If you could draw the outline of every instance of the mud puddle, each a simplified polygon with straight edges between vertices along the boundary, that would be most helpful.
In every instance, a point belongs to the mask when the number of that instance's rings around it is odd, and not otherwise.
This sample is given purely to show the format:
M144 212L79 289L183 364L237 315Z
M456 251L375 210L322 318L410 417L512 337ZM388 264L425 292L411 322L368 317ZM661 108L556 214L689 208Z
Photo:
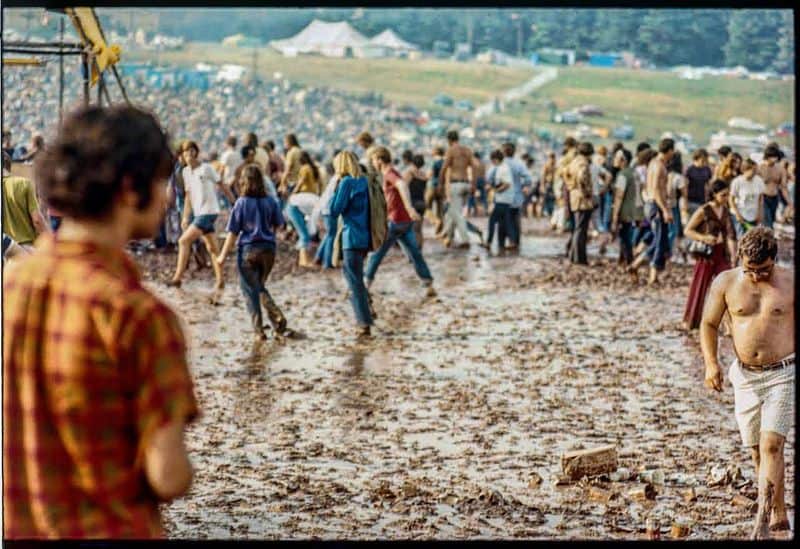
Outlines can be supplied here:
M677 332L692 271L689 265L675 265L658 291L631 285L615 269L613 247L607 255L590 269L568 269L554 255L563 250L565 236L526 235L520 256L489 257L483 249L447 250L427 239L424 252L435 278L438 297L428 298L402 252L393 249L380 269L373 287L377 316L374 341L357 345L352 338L353 319L341 273L286 272L268 285L291 324L309 337L300 341L254 343L241 296L232 276L217 307L198 297L210 284L202 276L175 290L153 285L184 316L190 337L192 369L203 415L187 436L197 475L190 494L164 508L168 533L175 538L356 538L451 539L476 538L643 539L647 518L658 518L666 538L673 519L690 523L690 539L746 538L754 513L732 502L734 495L754 490L749 452L740 446L729 383L721 395L711 395L702 387L702 361L696 336ZM628 477L558 485L561 452L615 443ZM654 500L637 501L629 494L642 467L662 472ZM786 442L787 502L791 516L794 508L794 434ZM740 468L731 481L708 487L720 470ZM613 494L605 503L590 497L597 488ZM728 339L721 347L726 364L733 358ZM689 487L696 493L690 502L684 496Z

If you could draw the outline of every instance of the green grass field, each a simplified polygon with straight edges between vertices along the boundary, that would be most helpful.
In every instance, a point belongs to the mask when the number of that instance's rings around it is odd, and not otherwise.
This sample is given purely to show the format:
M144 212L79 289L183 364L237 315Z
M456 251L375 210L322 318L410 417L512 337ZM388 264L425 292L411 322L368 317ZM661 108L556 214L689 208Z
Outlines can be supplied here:
M588 104L598 105L605 112L603 117L585 117L584 122L591 126L613 128L627 121L636 130L636 139L657 139L666 131L690 133L698 144L705 144L712 133L724 128L729 133L748 133L727 128L727 120L734 116L745 117L766 125L770 129L783 122L794 120L794 81L762 81L717 77L708 77L701 80L684 80L671 73L583 67L559 67L559 77L541 88L525 101L527 105L515 104L499 116L510 123L521 123L563 131L571 126L549 123L550 113L545 104L552 99L560 111Z
M635 142L644 139L657 140L664 131L689 133L699 145L707 144L710 134L724 128L730 133L747 133L727 128L727 119L736 116L747 117L772 129L778 124L794 119L794 81L760 81L710 76L701 80L682 80L672 73L583 67L559 67L559 77L522 101L507 106L506 111L492 117L503 124L522 129L545 127L560 136L575 126L552 124L547 103L552 100L561 111L593 103L604 110L604 116L587 118L583 121L590 126L611 129L623 123L631 124L636 131ZM336 59L313 56L285 58L266 47L258 51L258 71L262 76L271 78L274 72L280 72L290 79L305 84L333 87L356 92L380 92L391 100L436 112L440 109L432 105L431 100L440 91L456 99L468 99L477 105L531 78L536 70L429 59L413 60L388 59L384 60ZM253 51L207 43L191 43L184 50L173 52L125 52L125 60L152 60L183 65L192 65L200 61L214 64L237 63L249 68L253 62ZM793 146L791 137L777 140Z
M355 92L381 92L390 100L414 105L423 108L432 108L431 100L438 93L445 93L455 100L468 99L476 105L490 99L495 95L530 79L535 70L516 69L431 59L416 60L386 59L335 59L317 56L284 57L268 48L258 50L257 65L260 76L271 78L274 72L279 72L291 80L308 85L328 86ZM253 49L226 47L217 44L191 43L184 50L157 54L159 61L181 65L192 65L200 61L213 64L234 63L250 68L253 64ZM132 60L155 59L156 54L152 52L127 52L124 59Z

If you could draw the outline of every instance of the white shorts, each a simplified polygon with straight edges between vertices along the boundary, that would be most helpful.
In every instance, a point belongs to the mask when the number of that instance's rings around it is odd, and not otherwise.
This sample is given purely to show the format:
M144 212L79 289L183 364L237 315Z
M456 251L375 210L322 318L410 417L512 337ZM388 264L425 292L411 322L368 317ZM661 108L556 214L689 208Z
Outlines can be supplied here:
M786 437L793 425L795 394L795 364L762 372L754 372L742 368L736 358L727 372L734 389L735 413L742 440L745 446L751 447L759 445L760 432L771 431Z

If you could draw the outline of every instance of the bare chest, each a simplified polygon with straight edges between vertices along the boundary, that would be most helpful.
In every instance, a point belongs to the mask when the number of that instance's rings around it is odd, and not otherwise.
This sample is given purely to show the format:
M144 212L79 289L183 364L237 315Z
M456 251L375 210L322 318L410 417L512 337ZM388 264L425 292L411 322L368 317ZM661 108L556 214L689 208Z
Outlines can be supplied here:
M759 317L776 321L783 319L788 320L793 317L794 297L793 292L782 288L765 285L737 284L726 296L729 311L733 317Z

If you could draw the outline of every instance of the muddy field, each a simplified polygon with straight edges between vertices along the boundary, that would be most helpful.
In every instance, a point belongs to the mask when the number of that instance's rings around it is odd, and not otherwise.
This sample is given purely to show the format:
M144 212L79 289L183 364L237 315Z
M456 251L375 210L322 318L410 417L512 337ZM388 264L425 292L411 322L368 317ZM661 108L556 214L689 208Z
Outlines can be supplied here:
M659 289L631 285L614 267L615 247L599 260L596 244L589 247L592 268L567 267L559 257L566 239L528 225L520 256L489 257L483 249L447 250L429 239L424 249L439 295L428 299L401 251L393 250L379 270L373 289L378 316L372 342L357 344L352 335L354 323L341 272L298 272L285 249L269 287L292 327L306 333L306 340L254 343L231 259L227 284L218 306L209 305L210 269L199 272L180 289L166 289L161 282L174 265L174 255L147 254L141 258L150 285L183 315L190 338L191 367L203 416L187 432L196 475L190 494L164 508L168 536L175 538L248 538L461 539L466 538L643 539L647 520L657 520L666 538L674 521L689 525L689 539L742 539L748 536L754 513L740 496L755 498L755 484L748 450L742 449L734 417L732 388L726 380L723 394L710 394L703 386L703 364L696 335L678 331L692 267L676 263ZM560 481L562 452L615 443L620 467L615 475L570 483ZM794 516L794 434L786 443L788 515ZM654 500L636 497L641 477L653 482ZM732 360L729 339L721 344L726 365Z

